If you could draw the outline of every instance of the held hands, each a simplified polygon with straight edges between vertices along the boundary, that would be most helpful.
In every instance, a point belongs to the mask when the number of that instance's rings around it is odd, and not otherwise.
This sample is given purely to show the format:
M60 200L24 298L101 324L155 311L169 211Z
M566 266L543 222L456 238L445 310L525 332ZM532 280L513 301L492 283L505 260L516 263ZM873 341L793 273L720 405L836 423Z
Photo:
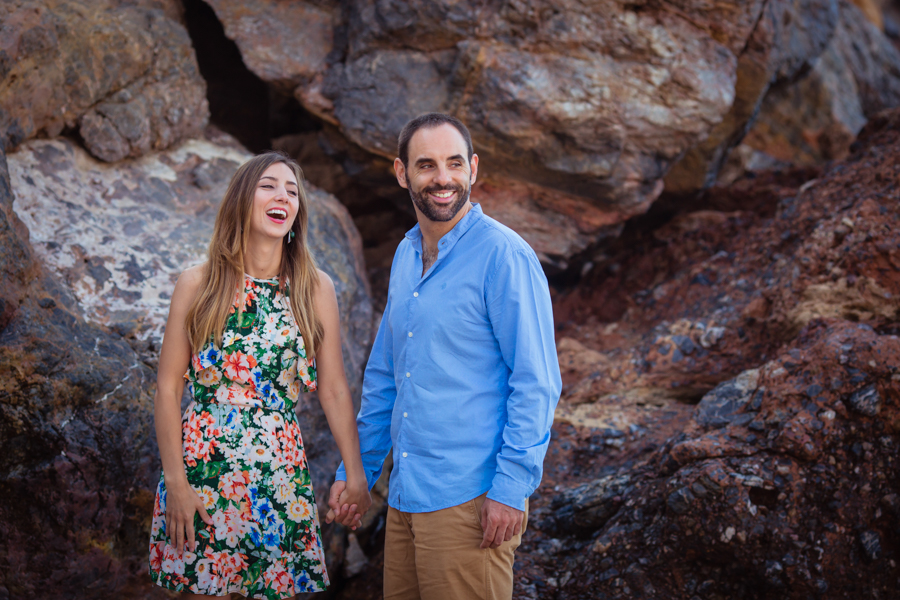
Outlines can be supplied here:
M345 526L350 526L354 531L361 523L361 518L371 506L372 502L365 478L363 478L361 483L355 482L335 481L331 488L328 502L329 510L325 519L328 524L334 521Z
M481 523L484 533L483 540L480 546L481 549L496 548L520 533L524 519L524 512L486 498L481 510Z
M185 542L188 544L188 549L193 553L196 549L194 522L194 512L198 513L206 525L213 525L212 520L207 513L203 501L186 480L183 485L167 486L165 523L170 545L175 547L179 555L183 554Z

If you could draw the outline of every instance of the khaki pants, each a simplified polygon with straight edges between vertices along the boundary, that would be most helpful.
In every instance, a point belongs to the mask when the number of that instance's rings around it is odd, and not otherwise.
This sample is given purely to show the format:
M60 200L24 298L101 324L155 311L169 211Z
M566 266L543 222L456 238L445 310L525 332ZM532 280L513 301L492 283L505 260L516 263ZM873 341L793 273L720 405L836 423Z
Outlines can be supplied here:
M485 494L458 506L427 513L405 513L389 507L386 525L384 572L384 600L510 600L512 596L514 553L519 544L527 522L527 505L521 533L495 549L480 549L484 533L480 523L481 509L486 498Z

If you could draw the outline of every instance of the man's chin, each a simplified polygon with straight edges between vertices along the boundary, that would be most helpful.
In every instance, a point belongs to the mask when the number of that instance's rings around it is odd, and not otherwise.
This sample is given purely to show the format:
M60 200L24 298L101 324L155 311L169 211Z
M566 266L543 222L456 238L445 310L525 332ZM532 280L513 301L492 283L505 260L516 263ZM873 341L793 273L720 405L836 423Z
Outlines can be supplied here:
M458 204L455 203L451 205L439 206L430 201L413 201L418 210L429 220L435 222L446 222L452 220L462 209L466 202L464 201Z

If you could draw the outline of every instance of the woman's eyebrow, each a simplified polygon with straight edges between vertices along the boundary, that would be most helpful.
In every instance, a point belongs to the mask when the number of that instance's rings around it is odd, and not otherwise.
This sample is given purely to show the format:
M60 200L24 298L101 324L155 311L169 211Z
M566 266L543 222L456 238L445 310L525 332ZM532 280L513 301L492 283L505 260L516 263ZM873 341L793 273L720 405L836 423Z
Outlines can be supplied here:
M260 181L267 179L278 182L277 178L270 176L261 176ZM290 184L293 185L298 186L296 185L298 184L293 181L288 180L285 184L286 185Z

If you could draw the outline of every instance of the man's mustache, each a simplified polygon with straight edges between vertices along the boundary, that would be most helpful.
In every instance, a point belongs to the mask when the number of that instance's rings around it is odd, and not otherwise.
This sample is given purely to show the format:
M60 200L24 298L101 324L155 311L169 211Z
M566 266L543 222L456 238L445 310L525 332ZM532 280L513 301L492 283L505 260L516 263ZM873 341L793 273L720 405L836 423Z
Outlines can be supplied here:
M422 190L423 193L432 193L444 191L449 191L462 192L464 188L459 185L455 184L446 186L438 185L434 185L427 187Z

